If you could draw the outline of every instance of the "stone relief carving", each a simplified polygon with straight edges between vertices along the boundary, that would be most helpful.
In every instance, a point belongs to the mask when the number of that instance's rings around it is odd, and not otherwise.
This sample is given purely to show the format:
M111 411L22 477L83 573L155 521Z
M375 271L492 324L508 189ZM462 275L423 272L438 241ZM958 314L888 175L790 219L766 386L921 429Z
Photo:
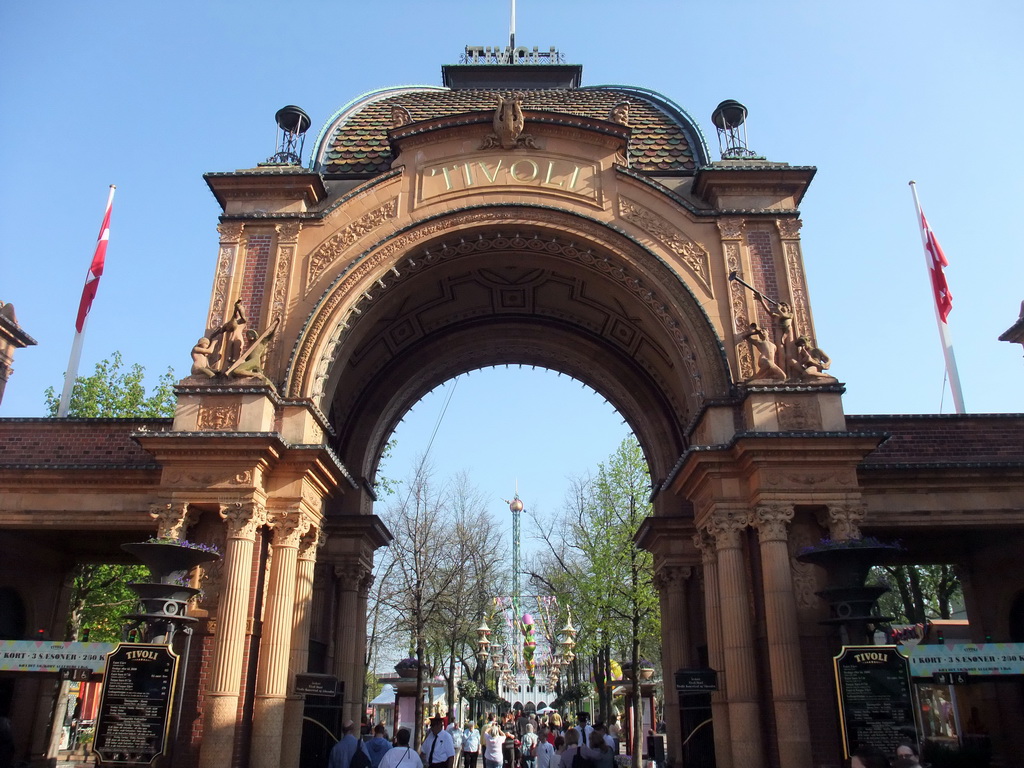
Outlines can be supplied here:
M279 245L278 250L278 256L271 301L272 315L276 317L284 317L287 305L288 276L291 268L291 263L295 253L295 245Z
M714 296L710 281L710 253L701 245L693 241L665 219L626 198L619 197L619 205L622 218L636 225L660 241L684 261L698 279L701 285L708 294Z
M803 549L816 543L816 539L805 529L797 527L793 532L789 540L789 548L792 578L794 593L798 609L813 609L817 603L817 597L815 593L818 589L814 565L803 563L795 559L796 555Z
M499 147L503 149L530 148L537 148L533 135L524 133L525 121L522 104L525 95L519 91L508 95L497 95L497 105L492 119L493 133L486 136L480 146L481 151Z
M398 210L398 200L397 196L377 208L364 214L341 229L316 248L309 258L309 265L306 286L307 293L313 284L317 282L330 265L342 255L352 244L390 219L396 217Z
M800 252L799 241L788 240L783 242L784 255L786 260L790 283L790 295L792 296L797 327L800 334L811 335L810 310Z
M484 212L469 212L426 223L387 242L353 268L325 299L304 331L290 370L290 396L299 396L316 345L338 305L352 300L356 287L375 272L393 264L399 256L407 254L416 242L451 229L483 222L507 221L511 224L529 225L538 222L549 222L564 228L565 218L543 211L531 211L527 220L517 211L492 210ZM686 372L692 381L697 406L705 397L704 384L691 343L679 321L658 298L656 294L620 265L569 244L536 240L540 250L574 260L607 274L636 295L650 308L668 330L672 339L680 348ZM491 242L482 237L455 248L430 252L421 257L408 256L401 274L416 272L443 259L448 259L465 252L491 248ZM315 383L312 396L316 401L323 397L323 385L333 360L340 335L347 327L348 315L339 324L313 368ZM586 222L573 222L580 236L600 240L608 234L604 227ZM697 310L683 302L680 308L688 314L687 321L698 326L706 321ZM526 248L534 249L534 240L513 237L507 245L519 249L518 243L526 243ZM717 347L706 341L704 353L717 358Z
M201 404L198 411L197 426L200 431L231 431L237 428L240 416L241 404L236 403L228 405L213 405Z
M215 272L213 294L210 313L207 324L208 328L220 327L224 321L227 290L231 274L231 266L234 261L237 250L237 243L222 243Z
M817 400L802 399L782 399L777 402L777 413L780 429L796 431L803 431L820 429L822 425L820 411Z
M747 329L746 305L742 287L737 281L730 281L730 305L735 331L741 332ZM753 378L755 374L751 345L740 341L737 347L737 359L739 370L739 379L746 380ZM735 241L727 241L723 243L728 268L731 275L739 274L740 265L740 243ZM739 233L742 233L742 220L735 220L740 222ZM720 229L723 221L719 220Z

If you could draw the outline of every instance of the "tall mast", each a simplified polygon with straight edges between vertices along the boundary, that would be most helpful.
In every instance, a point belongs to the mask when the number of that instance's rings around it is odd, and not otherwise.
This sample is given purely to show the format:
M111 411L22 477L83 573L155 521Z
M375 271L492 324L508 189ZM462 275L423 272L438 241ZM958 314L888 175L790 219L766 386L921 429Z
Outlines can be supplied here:
M511 0L510 27L510 48L513 52L515 48L515 38L516 16L516 5L515 0Z
M521 619L521 563L520 556L521 526L520 517L524 506L518 495L518 485L516 481L516 492L513 500L509 502L509 507L512 514L512 600L516 620Z

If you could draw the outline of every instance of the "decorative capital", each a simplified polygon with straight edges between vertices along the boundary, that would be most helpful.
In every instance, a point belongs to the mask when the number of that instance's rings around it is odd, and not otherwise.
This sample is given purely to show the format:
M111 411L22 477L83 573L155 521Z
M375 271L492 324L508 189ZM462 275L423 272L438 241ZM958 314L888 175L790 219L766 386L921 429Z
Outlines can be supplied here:
M693 539L694 546L701 552L703 565L713 565L716 560L716 552L714 544L714 539L710 532L705 528L699 530L694 534Z
M830 538L837 540L844 540L861 536L859 525L865 518L866 508L863 502L847 502L829 505L826 512L819 517L820 524L828 528Z
M221 243L239 242L244 228L244 223L238 222L222 222L217 227L220 237Z
M741 544L741 534L750 524L750 513L742 509L718 509L710 515L706 528L714 538L716 549L720 550L732 548L739 548Z
M263 505L255 501L221 504L219 514L227 524L227 538L254 539L256 530L266 523L266 511Z
M363 577L359 580L358 591L359 597L364 599L368 597L369 593L374 581L374 578L372 574L369 570L365 570Z
M273 546L278 547L298 547L303 534L308 530L310 521L306 515L299 511L276 511L268 514L267 522L273 532Z
M654 576L654 585L660 591L670 589L680 589L684 584L693 574L693 568L689 566L664 566L657 571Z
M342 589L359 589L361 583L366 577L371 576L370 571L361 564L345 564L334 567L334 574L342 583Z
M720 234L723 239L739 239L742 237L745 224L744 219L737 217L725 217L715 220L720 231Z
M322 548L326 542L327 535L317 526L311 525L302 536L298 545L298 559L305 560L315 561L318 549Z
M792 505L786 504L763 504L757 506L754 513L752 522L758 530L759 540L763 542L772 541L787 541L787 527L794 517L794 510Z
M777 219L775 222L781 237L785 239L798 239L800 231L802 227L802 221L797 218L788 218L784 219Z
M278 235L279 243L288 243L295 242L298 238L299 233L301 229L301 222L293 221L295 222L286 222L275 225L275 229Z
M196 513L190 509L188 503L183 502L175 503L168 502L164 503L155 503L150 506L150 516L158 522L158 538L180 539L184 538L188 527L195 522Z

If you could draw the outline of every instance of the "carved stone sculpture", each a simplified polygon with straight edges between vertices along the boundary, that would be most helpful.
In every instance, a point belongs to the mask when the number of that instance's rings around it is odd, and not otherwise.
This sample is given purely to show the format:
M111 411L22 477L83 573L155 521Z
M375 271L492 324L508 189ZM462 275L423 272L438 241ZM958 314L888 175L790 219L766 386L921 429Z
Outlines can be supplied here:
M391 109L391 128L394 129L400 128L413 122L411 114L408 109L400 105L393 105Z
M768 339L767 332L755 322L750 324L749 329L738 337L742 340L747 340L758 353L758 366L751 380L785 381L786 377L786 372L775 363L777 349L776 345Z
M506 149L514 149L518 147L536 148L533 138L530 134L522 133L525 126L525 119L522 107L523 93L517 92L506 96L498 95L498 102L493 118L493 124L494 132L486 137L481 145L480 149L488 149L499 147Z
M211 342L219 336L224 337L218 362L220 371L224 371L237 361L242 352L246 319L242 305L242 299L235 301L232 317L208 336Z
M276 317L262 334L258 334L253 330L248 330L246 336L249 341L249 345L238 361L233 364L224 375L242 378L249 377L257 378L269 385L273 386L272 382L265 376L263 369L264 357L279 323L280 318Z
M625 126L629 127L629 110L630 104L628 101L618 102L611 110L609 117L609 121Z

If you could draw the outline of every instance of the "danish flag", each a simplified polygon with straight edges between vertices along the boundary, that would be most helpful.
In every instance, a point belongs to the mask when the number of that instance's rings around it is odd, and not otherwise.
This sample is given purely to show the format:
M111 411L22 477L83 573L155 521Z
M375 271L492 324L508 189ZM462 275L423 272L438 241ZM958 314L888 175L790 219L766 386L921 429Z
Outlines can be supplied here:
M103 273L108 240L112 203L115 187L111 185L107 203L94 254L86 279L81 298L75 325L77 333L81 334L86 320L97 292L99 281Z
M938 314L943 323L947 323L947 319L952 307L952 296L949 290L943 268L949 265L942 249L929 226L927 220L922 211L920 224L923 236L928 263L929 272Z

